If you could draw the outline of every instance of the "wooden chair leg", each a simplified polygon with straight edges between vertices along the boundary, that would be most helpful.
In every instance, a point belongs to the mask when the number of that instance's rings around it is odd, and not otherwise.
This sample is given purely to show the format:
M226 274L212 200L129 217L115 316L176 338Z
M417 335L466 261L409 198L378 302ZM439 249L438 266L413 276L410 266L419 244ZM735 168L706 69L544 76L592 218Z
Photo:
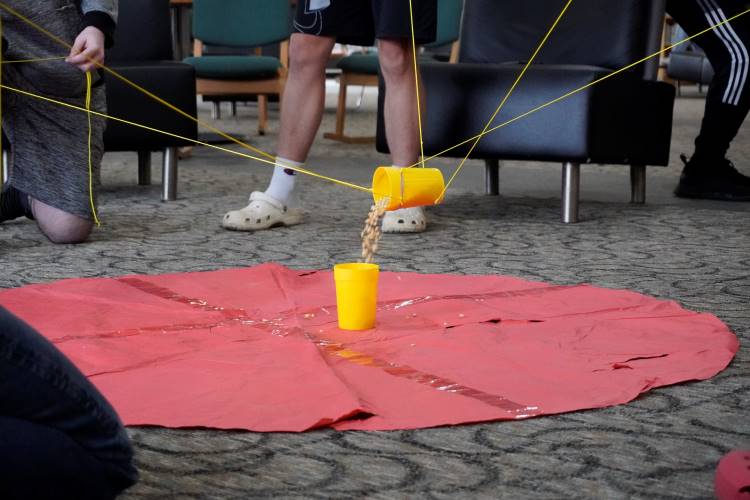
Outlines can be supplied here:
M346 111L347 90L349 82L345 73L340 76L339 84L340 88L336 116L336 125L334 133L324 133L325 138L342 142L354 144L365 144L375 142L375 137L351 137L344 134Z
M336 124L335 133L340 136L344 136L344 132L346 113L346 104L348 84L346 77L346 75L342 74L340 80L340 88L337 107L336 118Z
M258 131L259 135L265 135L267 125L268 115L268 100L267 95L263 94L264 95L258 95L258 106L259 116Z

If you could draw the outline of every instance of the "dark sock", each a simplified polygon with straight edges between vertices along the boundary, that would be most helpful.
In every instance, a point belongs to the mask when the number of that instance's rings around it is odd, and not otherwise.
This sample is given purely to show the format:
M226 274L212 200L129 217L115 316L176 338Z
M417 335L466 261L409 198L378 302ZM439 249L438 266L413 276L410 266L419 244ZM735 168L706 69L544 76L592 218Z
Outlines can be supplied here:
M8 220L12 220L20 217L25 216L33 220L33 216L29 199L27 194L11 186L0 193L0 222Z

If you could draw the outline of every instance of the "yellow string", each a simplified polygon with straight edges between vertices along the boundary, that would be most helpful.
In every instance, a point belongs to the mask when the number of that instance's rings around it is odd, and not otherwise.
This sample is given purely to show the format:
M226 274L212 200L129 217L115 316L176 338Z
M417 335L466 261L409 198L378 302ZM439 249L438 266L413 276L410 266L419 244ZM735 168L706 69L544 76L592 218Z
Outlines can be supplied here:
M484 127L480 136L476 138L467 153L461 161L444 187L440 195L435 201L437 204L443 197L448 188L462 169L464 165L484 134L492 124L499 113L537 56L561 20L571 4L573 0L567 0L562 10L553 23L519 74L501 102Z
M750 12L750 8L746 10L695 34L687 37L679 41L610 73L598 79L547 102L489 129L484 132L468 138L433 155L426 158L425 161L429 161L443 155L476 139L496 131L506 126L576 94L632 68L648 60L661 55L693 39L732 21ZM407 168L417 167L420 163L415 163Z
M130 80L118 72L106 66L100 62L89 58L89 61L110 74L165 106L183 116L233 142L244 148L255 152L270 159L275 159L274 156L250 145L193 116L154 94ZM68 49L73 48L70 44L55 35L42 27L30 19L8 6L4 2L0 2L0 7Z
M740 13L658 51L587 84L502 123L454 145L428 158L421 157L421 161L409 166L414 167L444 154L495 131L514 122L578 93L663 53L732 21L748 13L750 8ZM22 94L54 103L105 118L121 122L195 143L275 166L275 162L269 161L211 144L156 129L140 124L82 108L42 96L3 85L0 82L0 87ZM183 115L202 125L202 122L147 91L114 71L94 61L99 66L142 92ZM300 168L292 168L292 170L338 184L371 193L372 189L335 179ZM13 14L60 43L67 47L71 46L10 8L0 1L0 7ZM254 148L226 135L220 131L216 131L244 147ZM256 150L270 158L274 157L261 151ZM412 19L412 33L414 28Z
M250 159L270 165L275 166L275 161L256 157L251 155L194 139L169 132L135 122L109 115L65 102L12 87L0 83L0 87L19 94L38 99L107 119L119 122L193 143L229 153L236 156ZM372 193L372 189L362 186L333 178L299 167L285 167L291 170L340 185L365 192Z
M412 0L409 0L409 6L410 22L413 62L415 79L416 95L417 116L418 120L418 128L420 147L420 157L421 167L424 167L424 157L423 134L422 130L421 107L419 85L419 77L416 46L414 20L413 15L413 9Z
M89 200L94 221L98 227L100 224L94 202L93 183L92 145L92 135L91 106L92 82L91 71L86 71L86 89L85 108L87 112L88 130L87 152L89 181Z
M0 62L0 64L28 63L49 61L66 59L66 56L57 56L55 57L37 58L33 59L11 60L4 61Z

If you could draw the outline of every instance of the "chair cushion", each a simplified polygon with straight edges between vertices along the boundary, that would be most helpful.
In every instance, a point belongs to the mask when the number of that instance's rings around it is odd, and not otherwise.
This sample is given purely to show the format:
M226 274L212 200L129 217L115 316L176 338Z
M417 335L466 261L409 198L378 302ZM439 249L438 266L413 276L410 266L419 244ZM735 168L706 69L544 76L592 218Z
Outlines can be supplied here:
M337 63L337 67L343 71L362 74L377 75L379 70L378 54L353 54L344 57Z
M682 51L680 52L673 52L670 54L667 73L670 77L677 80L693 82L709 85L713 79L714 73L712 66L703 52L691 51Z
M230 80L257 79L271 78L277 75L281 64L278 58L266 56L236 56L230 55L222 56L187 57L184 62L194 67L198 78L204 78Z

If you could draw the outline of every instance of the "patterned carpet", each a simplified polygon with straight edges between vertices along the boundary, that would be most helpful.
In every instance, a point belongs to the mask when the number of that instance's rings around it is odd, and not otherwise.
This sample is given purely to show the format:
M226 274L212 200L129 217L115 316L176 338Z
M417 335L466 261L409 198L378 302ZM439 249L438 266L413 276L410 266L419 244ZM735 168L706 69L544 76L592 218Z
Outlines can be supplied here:
M130 428L142 480L124 495L125 499L278 497L285 498L710 498L716 461L729 450L750 445L750 355L742 348L730 368L712 380L655 390L628 405L523 421L398 432L314 432L295 434ZM417 236L386 235L377 259L384 269L439 273L498 273L562 284L585 282L612 288L625 288L680 302L687 308L718 314L746 344L750 338L750 204L687 202L670 196L679 171L678 153L688 151L701 113L701 100L691 97L678 101L672 166L649 171L649 200L645 206L628 205L627 168L586 166L583 172L581 224L564 225L559 222L559 167L514 163L503 166L501 197L482 197L481 164L471 164L444 205L431 209L429 231ZM326 268L358 257L359 233L370 202L362 193L303 178L300 195L309 214L305 225L255 234L228 232L218 226L224 210L243 206L250 189L264 187L269 170L203 147L180 164L180 200L165 204L158 201L159 186L135 186L135 154L118 154L105 157L101 214L104 224L85 246L51 246L28 221L0 225L1 287L12 287L70 277L209 270L275 261L294 268ZM317 171L365 184L374 166L386 161L367 146L343 146L320 140L309 164ZM750 128L744 127L731 155L746 174L750 171ZM226 130L247 133L254 124L255 109L241 107L239 120L230 118L218 122ZM370 107L351 114L353 132L373 129ZM272 151L276 135L274 128L265 138L250 137L255 145ZM455 161L436 161L448 172ZM328 112L322 130L331 129L331 116Z

